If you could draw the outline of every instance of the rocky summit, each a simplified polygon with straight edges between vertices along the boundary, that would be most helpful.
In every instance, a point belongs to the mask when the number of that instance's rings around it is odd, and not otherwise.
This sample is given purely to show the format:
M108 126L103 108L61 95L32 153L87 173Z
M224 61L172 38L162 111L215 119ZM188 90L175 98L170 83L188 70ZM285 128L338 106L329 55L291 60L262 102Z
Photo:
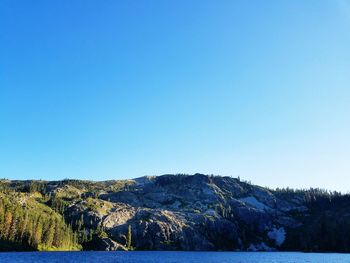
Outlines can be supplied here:
M104 181L98 182L66 179L61 181L12 181L4 179L0 181L0 250L163 250L228 251L274 251L278 250L317 251L337 251L348 252L350 248L350 196L319 189L296 190L290 189L270 189L251 184L238 178L198 174L190 175L169 175L149 176L128 180Z

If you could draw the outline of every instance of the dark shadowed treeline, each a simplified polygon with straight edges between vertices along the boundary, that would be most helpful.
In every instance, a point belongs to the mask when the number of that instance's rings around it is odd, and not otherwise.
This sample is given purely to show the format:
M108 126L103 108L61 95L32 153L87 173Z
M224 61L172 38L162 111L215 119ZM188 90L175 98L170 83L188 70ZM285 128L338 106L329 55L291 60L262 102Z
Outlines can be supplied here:
M306 214L295 215L296 218L299 218L303 225L295 229L289 231L285 248L289 250L297 250L319 252L350 252L350 198L349 194L343 195L339 193L322 191L322 193L318 192L306 193L306 203L309 210Z

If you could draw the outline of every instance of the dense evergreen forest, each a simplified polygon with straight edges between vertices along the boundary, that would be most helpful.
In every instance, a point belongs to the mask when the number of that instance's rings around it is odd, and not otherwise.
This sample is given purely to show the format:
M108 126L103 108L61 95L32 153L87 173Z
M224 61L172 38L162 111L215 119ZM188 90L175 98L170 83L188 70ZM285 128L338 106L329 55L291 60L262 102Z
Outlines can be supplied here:
M38 195L34 196L29 194L21 193L10 191L0 192L0 250L80 250L82 246L78 245L77 234L73 232L71 227L65 223L64 218L49 207L44 204L44 200Z
M262 188L236 178L198 175L165 175L158 177L148 177L132 180L95 182L73 180L51 181L20 181L0 180L0 251L57 250L120 250L143 249L170 250L261 250L325 251L350 252L350 195L318 189L299 190Z

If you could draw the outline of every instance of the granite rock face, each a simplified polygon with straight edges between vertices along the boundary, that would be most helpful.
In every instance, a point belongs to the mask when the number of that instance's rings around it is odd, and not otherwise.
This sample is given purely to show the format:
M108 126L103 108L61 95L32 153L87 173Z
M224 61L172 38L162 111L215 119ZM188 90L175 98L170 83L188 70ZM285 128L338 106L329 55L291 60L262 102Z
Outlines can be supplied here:
M127 251L128 249L124 246L118 243L110 238L104 237L106 238L102 238L96 239L91 242L86 243L85 245L85 249L90 250L110 251Z
M83 199L72 203L68 209L67 216L73 218L83 218L86 227L95 228L100 227L107 233L109 238L125 246L129 227L131 228L132 248L144 250L275 250L282 246L285 239L272 234L277 228L283 234L286 228L291 229L302 225L296 218L290 215L296 211L308 211L302 201L283 198L276 195L270 190L241 181L235 178L210 176L199 174L193 175L165 175L157 177L145 177L134 179L125 187L116 191L101 191L96 197L98 209L92 210L88 208L88 201ZM111 249L106 245L106 250ZM279 238L277 243L275 238Z

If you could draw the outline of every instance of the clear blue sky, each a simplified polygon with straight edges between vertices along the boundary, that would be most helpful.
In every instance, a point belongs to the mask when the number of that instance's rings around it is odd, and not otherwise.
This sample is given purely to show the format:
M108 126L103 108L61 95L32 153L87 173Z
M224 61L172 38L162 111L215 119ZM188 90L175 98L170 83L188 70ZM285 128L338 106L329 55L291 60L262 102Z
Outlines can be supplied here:
M258 184L274 187L279 186L303 187L316 186L345 191L350 190L350 4L348 0L273 1L198 1L88 1L25 1L1 0L0 8L0 177L15 179L53 179L74 178L98 180L128 178L167 173L200 173L238 176Z

